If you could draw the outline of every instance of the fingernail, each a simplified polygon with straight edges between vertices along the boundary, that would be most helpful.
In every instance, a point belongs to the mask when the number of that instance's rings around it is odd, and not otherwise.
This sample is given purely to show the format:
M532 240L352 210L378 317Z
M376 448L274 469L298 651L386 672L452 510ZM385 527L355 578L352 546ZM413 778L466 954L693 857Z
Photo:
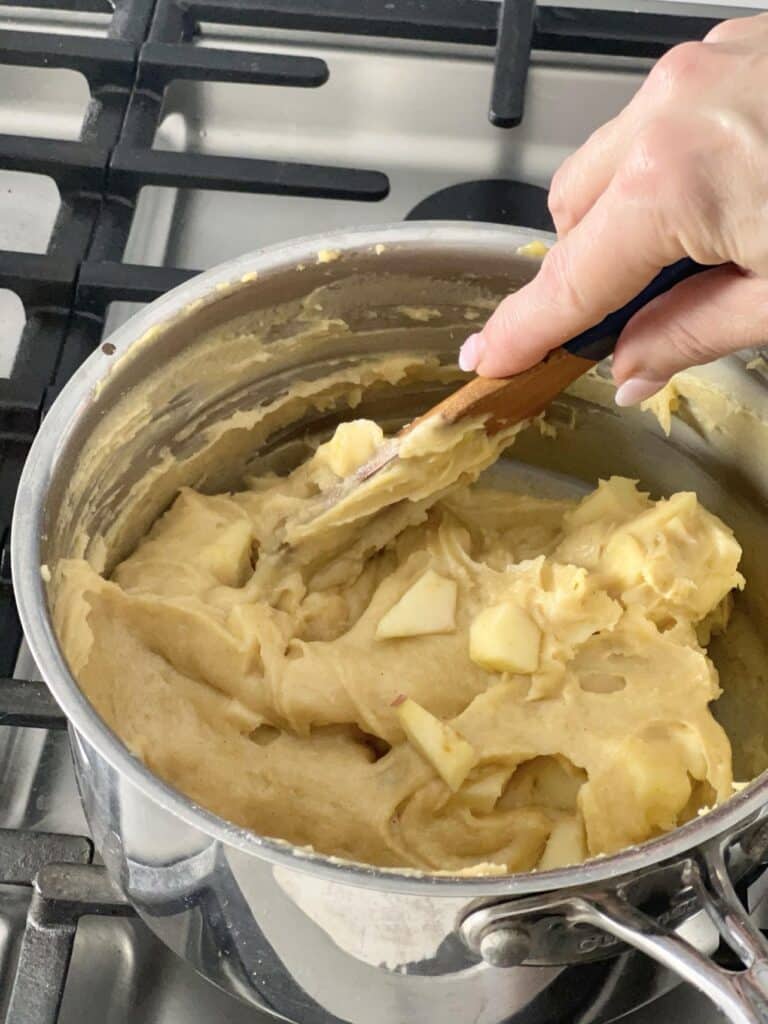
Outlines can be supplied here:
M485 341L479 332L468 337L461 347L459 353L458 362L461 370L467 372L471 372L475 370L481 361L485 347Z
M649 398L664 387L665 381L650 380L634 377L628 379L618 387L615 393L615 404L620 407L627 407L635 405Z

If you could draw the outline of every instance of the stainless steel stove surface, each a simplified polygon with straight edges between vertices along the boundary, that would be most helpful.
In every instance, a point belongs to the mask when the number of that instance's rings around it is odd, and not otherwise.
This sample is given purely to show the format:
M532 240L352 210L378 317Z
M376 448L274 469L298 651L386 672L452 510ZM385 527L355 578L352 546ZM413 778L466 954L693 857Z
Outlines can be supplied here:
M490 125L487 115L493 77L497 10L494 0L247 0L234 6L225 0L118 0L114 13L104 0L73 0L70 7L0 7L0 675L0 1014L11 1024L254 1022L260 1014L213 987L162 946L116 894L93 859L70 765L67 736L21 641L8 569L8 524L20 468L45 408L78 364L133 309L204 267L282 239L354 224L387 222L416 215L501 220L539 227L547 225L543 190L560 161L630 98L654 57L678 40L699 36L733 7L645 4L641 13L539 7L536 17L522 124L507 131ZM627 1019L633 1024L720 1020L704 998L683 987Z

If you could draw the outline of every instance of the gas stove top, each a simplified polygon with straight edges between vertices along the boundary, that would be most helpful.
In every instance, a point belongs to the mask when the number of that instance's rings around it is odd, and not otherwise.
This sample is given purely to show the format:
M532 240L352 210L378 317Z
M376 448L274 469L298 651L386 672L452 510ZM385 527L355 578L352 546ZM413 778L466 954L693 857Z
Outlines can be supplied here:
M9 572L8 531L19 472L42 415L75 368L133 310L206 266L283 239L350 225L422 217L494 220L544 228L549 224L544 191L554 169L591 131L625 105L655 57L679 40L701 37L714 20L735 9L645 4L641 14L573 6L541 7L523 25L502 26L502 42L516 57L514 75L493 81L498 4L488 0L116 0L36 0L0 10L0 641L0 1014L11 1024L254 1022L259 1014L209 985L159 943L112 888L93 853L75 787L64 725L22 643ZM633 1024L720 1020L702 997L683 987L628 1019ZM500 122L521 121L503 130L488 122L489 103Z

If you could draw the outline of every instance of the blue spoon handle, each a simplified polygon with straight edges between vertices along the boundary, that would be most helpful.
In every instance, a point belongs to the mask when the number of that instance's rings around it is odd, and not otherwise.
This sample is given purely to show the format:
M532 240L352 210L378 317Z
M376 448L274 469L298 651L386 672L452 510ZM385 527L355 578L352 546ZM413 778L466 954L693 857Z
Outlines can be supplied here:
M588 329L566 343L562 347L572 354L598 362L612 353L619 335L631 318L642 308L656 297L672 289L675 285L692 276L714 268L696 262L689 258L684 258L662 269L656 277L634 298L621 308L611 313L597 325Z

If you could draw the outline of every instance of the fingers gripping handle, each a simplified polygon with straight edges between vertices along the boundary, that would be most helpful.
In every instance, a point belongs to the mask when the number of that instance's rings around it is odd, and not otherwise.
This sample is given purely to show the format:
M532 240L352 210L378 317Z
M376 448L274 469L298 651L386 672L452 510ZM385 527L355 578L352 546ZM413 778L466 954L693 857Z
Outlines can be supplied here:
M635 297L619 309L609 314L601 322L578 335L562 346L571 354L598 361L610 355L622 330L636 313L653 300L688 278L714 268L696 262L688 258L683 258L675 263L663 268L649 284Z

